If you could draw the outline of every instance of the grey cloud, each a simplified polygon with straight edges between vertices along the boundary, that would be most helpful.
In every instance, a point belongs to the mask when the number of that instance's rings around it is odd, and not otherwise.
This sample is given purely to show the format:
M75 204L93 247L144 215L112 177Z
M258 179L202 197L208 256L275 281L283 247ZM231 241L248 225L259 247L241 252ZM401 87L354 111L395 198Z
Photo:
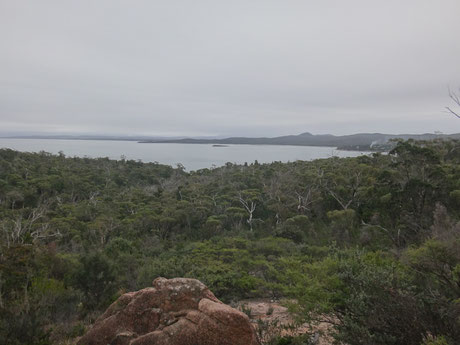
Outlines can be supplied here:
M353 1L215 1L126 1L119 0L27 1L5 0L0 4L0 124L3 131L37 130L128 134L181 135L272 135L303 132L343 134L364 131L407 132L460 131L459 121L443 113L442 109L448 104L447 85L460 86L460 46L455 44L460 27L460 4L457 0Z

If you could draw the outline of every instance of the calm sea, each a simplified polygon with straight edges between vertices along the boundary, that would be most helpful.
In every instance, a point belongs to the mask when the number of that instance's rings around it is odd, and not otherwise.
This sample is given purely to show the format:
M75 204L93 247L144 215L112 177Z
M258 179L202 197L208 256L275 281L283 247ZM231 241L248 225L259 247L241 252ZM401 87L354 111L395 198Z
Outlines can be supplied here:
M141 144L134 141L79 140L35 139L20 139L0 138L0 148L9 148L20 151L33 152L45 151L51 153L57 153L61 150L67 156L89 157L93 158L102 157L108 157L112 159L119 159L123 156L127 159L140 160L144 162L155 162L175 166L180 163L189 171L216 166L221 166L228 162L242 164L246 162L251 163L256 160L260 163L269 163L275 161L280 161L284 162L300 160L310 160L335 156L342 157L353 157L368 153L353 151L343 151L328 147L293 146L257 145L231 145L224 147L215 147L209 144Z

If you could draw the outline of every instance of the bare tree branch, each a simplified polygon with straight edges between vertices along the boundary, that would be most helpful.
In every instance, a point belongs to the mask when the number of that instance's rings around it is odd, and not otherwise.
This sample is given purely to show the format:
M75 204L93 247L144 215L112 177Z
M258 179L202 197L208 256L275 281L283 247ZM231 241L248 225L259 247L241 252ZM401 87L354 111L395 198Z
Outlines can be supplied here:
M253 225L252 227L253 221L253 214L256 208L257 204L256 202L252 201L247 202L249 201L244 200L241 193L239 193L239 200L242 205L247 212L248 212L248 216L247 223L249 224L251 233L253 230Z
M456 93L449 87L448 89L449 95L449 96L454 103L459 107L460 107L460 96ZM460 119L460 114L449 107L445 107L445 108L447 111L455 116Z
M448 111L448 112L452 114L458 118L460 119L460 114L459 114L454 111L449 107L445 107Z
M449 88L449 96L456 104L460 106L460 96L458 95Z

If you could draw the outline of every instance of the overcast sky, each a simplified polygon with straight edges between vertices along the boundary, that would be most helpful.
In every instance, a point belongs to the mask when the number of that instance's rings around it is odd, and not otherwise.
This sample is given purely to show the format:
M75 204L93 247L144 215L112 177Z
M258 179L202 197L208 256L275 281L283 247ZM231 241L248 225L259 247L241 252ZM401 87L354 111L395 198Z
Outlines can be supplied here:
M220 135L271 136L304 132L342 134L362 132L413 133L441 131L445 133L460 132L460 121L442 110L450 104L447 87L460 88L460 0L225 0L145 0L0 0L0 133L34 132L145 135Z

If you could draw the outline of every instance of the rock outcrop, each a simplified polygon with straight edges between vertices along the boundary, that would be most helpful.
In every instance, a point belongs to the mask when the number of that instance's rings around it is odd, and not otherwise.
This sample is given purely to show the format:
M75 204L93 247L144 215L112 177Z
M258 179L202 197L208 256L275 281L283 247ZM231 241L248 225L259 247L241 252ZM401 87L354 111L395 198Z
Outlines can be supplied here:
M103 315L99 317L93 326L76 344L80 345L258 345L254 330L245 314L222 303L214 295L204 284L195 279L177 278L172 279L158 278L153 281L153 287L143 289L139 291L127 293L123 295L109 307Z

